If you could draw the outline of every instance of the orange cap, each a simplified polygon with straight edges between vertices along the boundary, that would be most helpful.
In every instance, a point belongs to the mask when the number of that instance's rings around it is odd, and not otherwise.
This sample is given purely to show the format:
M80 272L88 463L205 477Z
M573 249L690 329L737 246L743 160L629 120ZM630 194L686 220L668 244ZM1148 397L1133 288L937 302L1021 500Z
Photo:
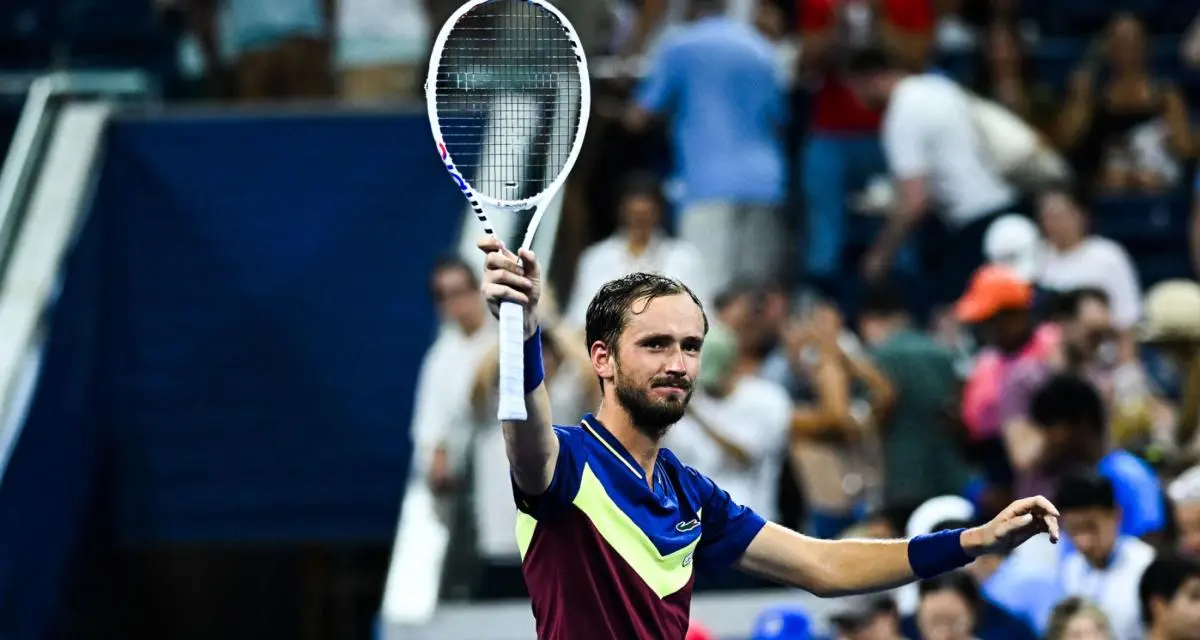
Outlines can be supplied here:
M1001 311L1030 308L1034 295L1032 286L1023 280L1011 269L998 265L988 265L982 267L975 272L965 293L955 305L954 310L959 320L966 323L977 323L989 319Z

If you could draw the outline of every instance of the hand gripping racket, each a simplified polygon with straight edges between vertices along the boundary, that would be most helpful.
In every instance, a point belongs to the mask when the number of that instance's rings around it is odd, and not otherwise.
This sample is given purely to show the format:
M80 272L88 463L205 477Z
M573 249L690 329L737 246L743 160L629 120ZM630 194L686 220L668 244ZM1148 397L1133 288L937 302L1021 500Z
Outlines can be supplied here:
M560 190L580 152L590 110L590 87L586 59L575 29L559 10L544 0L471 0L458 9L443 25L433 47L425 89L432 132L443 163L489 235L494 233L488 216L533 210L521 247L528 249L547 205ZM502 302L500 312L499 420L516 421L527 419L524 394L523 341L523 308L514 302Z

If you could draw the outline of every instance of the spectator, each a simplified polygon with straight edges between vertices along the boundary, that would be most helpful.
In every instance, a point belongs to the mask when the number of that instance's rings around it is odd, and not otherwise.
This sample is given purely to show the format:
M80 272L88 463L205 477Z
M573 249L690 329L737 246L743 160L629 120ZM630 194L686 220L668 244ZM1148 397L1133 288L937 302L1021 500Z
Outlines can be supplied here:
M799 183L803 189L806 227L804 252L807 276L826 285L831 284L841 268L846 239L847 215L846 195L865 188L873 176L887 172L879 136L881 112L863 103L852 91L840 71L847 50L882 43L911 70L924 69L932 42L934 17L928 0L887 0L883 3L858 0L798 0L799 25L802 41L801 74L816 85L812 118L812 132L803 150Z
M704 259L697 248L691 243L666 236L662 228L662 212L663 200L657 178L649 174L639 173L628 177L623 186L619 209L620 224L613 235L587 248L579 258L576 279L566 316L573 326L580 327L584 325L587 307L594 295L604 283L635 271L658 273L684 281L706 305L712 298L711 278L707 272L707 264L717 264Z
M1168 495L1172 504L1178 553L1200 560L1200 466L1194 466L1174 480L1168 487Z
M1043 272L1046 248L1038 228L1028 217L1016 213L997 218L988 228L984 237L984 253L988 262L1008 268L1022 280L1035 285Z
M746 282L732 284L726 291L717 296L715 307L719 321L737 334L739 347L738 368L744 372L758 374L791 390L793 382L786 374L780 375L778 355L782 328L787 319L787 297L783 289L775 285Z
M712 327L705 339L702 351L702 365L692 400L685 415L668 434L668 445L685 463L715 475L721 482L720 486L736 499L773 520L776 516L778 480L790 428L792 407L786 391L778 385L754 375L740 372L737 367L738 344L736 334L718 323Z
M653 113L669 115L678 176L683 187L683 205L678 226L680 237L699 248L707 263L721 266L713 272L713 290L723 290L728 283L744 278L771 282L780 276L784 234L780 207L784 194L785 178L781 134L786 121L783 87L776 71L773 45L752 27L724 16L722 0L692 0L695 21L663 40L626 120L633 130L644 127Z
M1038 438L1028 419L1029 397L1060 361L1056 331L1051 327L1035 327L1031 312L1033 288L1006 268L992 265L982 268L976 272L967 291L954 307L959 321L977 326L986 346L980 353L963 393L962 417L967 429L969 451L976 463L981 465L990 488L992 505L1008 503L1006 492L1011 486L1014 470L1018 476L1017 492L1022 496L1040 493L1021 478L1031 473L1038 449Z
M207 72L213 76L212 85L219 87L222 94L230 93L243 100L313 99L329 96L331 91L330 17L326 12L327 7L318 0L195 0L189 4L191 12L190 23L196 34ZM232 75L233 87L224 86L225 68L221 54L221 44L228 41L236 56Z
M1064 478L1053 501L1061 513L1061 523L1073 547L1065 552L1060 570L1063 591L1066 595L1086 598L1105 611L1118 640L1139 640L1144 636L1136 602L1136 585L1142 573L1154 558L1154 548L1136 537L1120 534L1122 515L1115 498L1113 483L1103 476L1093 473L1081 473Z
M1121 334L1114 326L1106 293L1102 290L1085 288L1059 295L1056 302L1057 321L1062 330L1064 355L1066 370L1085 377L1097 387L1111 417L1110 432L1111 440L1116 446L1139 450L1149 445L1152 437L1153 417L1152 413L1153 401L1149 382L1139 359L1118 363Z
M837 604L834 612L830 614L830 624L836 632L835 640L903 640L900 629L900 619L896 604L891 598L876 595L863 598L846 598Z
M1136 356L1132 330L1141 317L1141 292L1137 272L1127 252L1118 244L1104 237L1088 234L1086 215L1079 202L1067 188L1059 186L1047 189L1038 196L1038 217L1047 241L1047 250L1039 280L1042 285L1052 290L1067 291L1084 288L1098 288L1106 293L1110 304L1114 323L1122 333L1122 362L1128 362Z
M1154 77L1147 60L1145 26L1131 13L1116 13L1103 39L1093 47L1093 52L1072 75L1066 101L1055 124L1058 145L1068 152L1077 173L1087 187L1109 192L1133 189L1159 191L1175 183L1180 176L1180 164L1191 157L1191 134L1186 103L1180 91L1168 80ZM1103 85L1097 82L1097 57L1107 52Z
M341 99L355 103L368 103L394 101L417 101L420 97L421 75L429 53L432 26L428 19L425 3L419 0L337 0L337 21L338 35L336 52Z
M425 475L434 491L441 492L450 489L459 473L467 434L459 427L469 423L471 386L467 384L447 385L444 381L461 379L463 371L473 372L495 342L495 329L479 290L479 284L473 268L456 256L441 258L433 267L430 278L430 289L444 325L424 358L418 380L412 429L414 445L414 469Z
M960 570L941 575L918 583L920 602L915 616L905 619L902 627L906 636L915 640L1033 640L1037 637L1020 621L982 597L974 580L967 572Z
M1094 387L1084 379L1070 375L1057 375L1046 382L1035 394L1030 402L1029 415L1037 431L1037 455L1033 464L1038 482L1030 482L1026 486L1039 488L1044 496L1056 494L1059 479L1068 474L1094 470L1111 482L1120 515L1120 533L1139 538L1161 532L1165 524L1163 493L1156 475L1144 461L1123 450L1109 448L1106 435L1107 418L1100 396Z
M1200 425L1200 284L1186 280L1173 280L1159 283L1145 296L1146 322L1142 332L1143 341L1163 353L1179 372L1183 391L1174 419L1167 420L1158 439L1176 455L1187 457L1200 453L1197 435Z
M1036 81L1023 41L1017 31L1016 25L1010 22L992 22L984 32L985 36L980 64L973 80L973 88L976 93L1005 107L1039 130L1045 129L1053 109L1049 89Z
M1057 604L1054 608L1048 630L1045 636L1046 640L1115 640L1107 617L1101 609L1085 600L1077 597L1070 597Z
M1175 557L1158 557L1143 573L1139 586L1139 598L1142 618L1147 630L1146 640L1194 640L1200 636L1200 561Z
M901 290L893 285L881 284L868 287L860 306L860 333L870 348L870 356L885 376L890 380L894 399L879 418L884 458L883 500L885 504L918 503L935 496L960 493L968 482L968 470L959 450L959 421L955 415L959 402L959 384L954 367L954 355L923 333L916 330L906 310Z
M967 93L950 79L940 75L908 75L879 49L859 51L850 62L851 76L856 90L868 104L886 109L883 127L883 144L889 170L897 184L898 202L864 261L864 274L873 279L885 275L899 247L924 218L935 210L943 213L942 219L950 233L941 267L943 278L937 298L943 302L960 294L970 274L983 263L983 236L994 219L1017 209L1019 195L992 164L976 129Z
M797 477L808 510L805 530L815 537L832 538L864 516L869 489L877 485L878 461L873 445L869 411L855 412L851 394L852 364L839 343L841 336L841 320L835 309L821 307L814 310L809 317L797 320L786 330L784 340L790 375L795 384L792 388L796 405L792 420L791 470Z

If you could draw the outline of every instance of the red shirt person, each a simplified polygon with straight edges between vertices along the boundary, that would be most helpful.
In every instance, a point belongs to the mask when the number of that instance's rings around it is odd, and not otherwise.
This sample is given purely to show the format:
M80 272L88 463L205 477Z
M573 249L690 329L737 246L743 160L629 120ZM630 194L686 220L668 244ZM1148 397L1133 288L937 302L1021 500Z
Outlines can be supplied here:
M882 114L862 104L836 71L842 53L851 48L883 43L906 66L919 69L925 66L932 38L935 17L929 0L798 0L798 28L803 39L802 76L811 81L816 89L812 113L812 129L803 156L802 167L808 226L806 254L808 274L818 280L832 278L840 271L845 237L846 194L863 187L872 176L886 173L886 166L878 136Z

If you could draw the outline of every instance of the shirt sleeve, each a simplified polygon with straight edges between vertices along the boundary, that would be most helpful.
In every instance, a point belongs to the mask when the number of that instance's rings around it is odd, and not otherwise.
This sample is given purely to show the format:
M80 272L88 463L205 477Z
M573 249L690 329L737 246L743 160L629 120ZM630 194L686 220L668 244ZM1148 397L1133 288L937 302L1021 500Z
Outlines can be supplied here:
M668 109L680 89L681 73L677 62L679 58L677 47L667 40L661 44L653 55L653 61L648 73L638 88L635 97L636 104L643 109L652 113L662 113Z
M709 496L701 510L701 538L695 554L696 565L701 571L716 572L727 568L739 560L754 538L767 522L751 509L733 501L729 494L720 488L709 478L689 467L685 467L685 472L696 486L699 494Z
M1165 510L1162 490L1155 476L1129 453L1123 453L1108 456L1099 466L1098 472L1112 481L1116 501L1122 512L1121 533L1137 537L1162 530L1165 525Z
M1110 270L1106 275L1105 280L1110 283L1108 288L1114 323L1121 329L1130 329L1140 320L1142 299L1139 280L1131 259L1122 247L1114 242L1111 246Z
M555 426L554 431L559 443L559 451L552 480L546 491L539 495L532 496L522 491L510 476L515 504L519 510L539 520L546 520L555 517L571 505L579 490L586 457L581 431L576 428L569 428Z
M897 179L902 180L926 176L931 165L930 150L926 138L926 119L938 115L927 113L930 106L916 94L913 88L897 90L884 118L882 136L884 150L890 172Z

